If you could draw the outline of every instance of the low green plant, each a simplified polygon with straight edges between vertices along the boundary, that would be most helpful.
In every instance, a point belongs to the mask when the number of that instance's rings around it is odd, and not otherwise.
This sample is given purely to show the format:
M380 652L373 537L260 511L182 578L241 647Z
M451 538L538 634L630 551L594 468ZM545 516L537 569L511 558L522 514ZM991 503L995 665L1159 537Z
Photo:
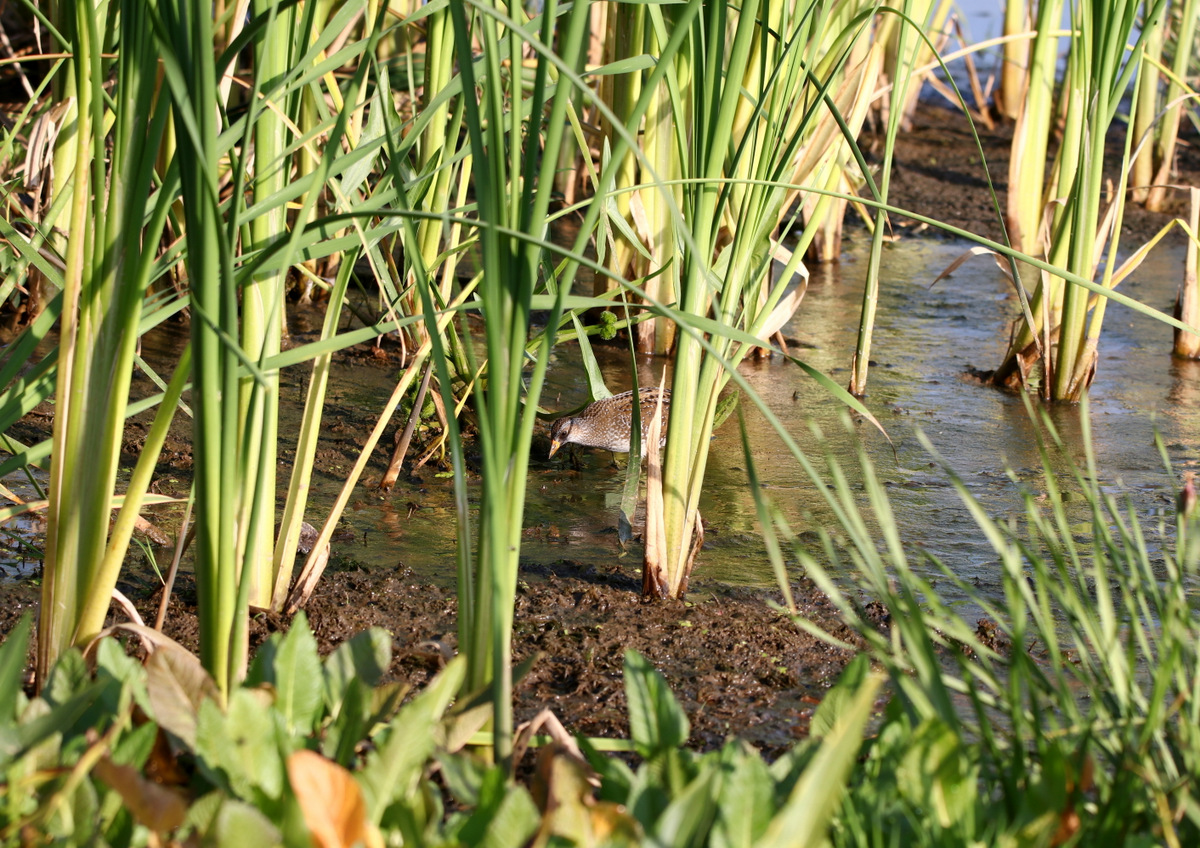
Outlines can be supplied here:
M943 460L937 458L995 555L1003 596L995 599L926 553L915 566L899 537L883 483L863 454L861 490L829 454L824 474L802 454L800 458L837 518L837 530L818 529L820 555L796 545L801 564L869 644L870 659L889 674L892 696L877 734L870 740L834 827L835 845L876 845L884 833L899 844L1195 844L1200 837L1200 808L1195 790L1200 773L1200 705L1193 695L1200 685L1200 622L1194 613L1200 566L1200 526L1193 483L1186 484L1176 527L1161 518L1157 527L1109 494L1091 452L1086 404L1081 410L1086 459L1079 468L1047 420L1042 441L1043 474L1031 483L1012 475L1021 492L1024 513L1002 521L990 516ZM852 596L862 591L884 603L891 623L883 632L869 622ZM1086 503L1084 519L1065 503L1069 499ZM945 601L944 585L968 604Z
M244 685L233 690L221 707L217 686L194 655L149 628L131 625L122 628L149 643L152 652L144 665L129 657L117 638L102 638L93 645L94 673L77 648L62 654L39 696L29 700L19 685L28 645L28 621L21 624L0 649L0 679L5 694L0 702L0 843L14 845L35 832L64 845L144 845L148 836L209 840L216 844L304 844L333 827L349 839L379 846L380 832L400 832L417 844L427 844L444 829L442 800L423 777L434 751L447 747L442 720L462 681L465 661L454 660L420 693L400 708L409 688L399 683L378 684L391 659L391 636L376 628L353 637L322 659L302 613L285 636L275 634L259 649Z
M624 679L629 706L631 739L642 761L636 770L617 758L603 757L585 745L590 763L601 778L596 800L626 809L637 827L626 828L622 835L641 835L638 839L615 839L616 844L756 846L825 846L829 826L860 749L863 732L870 718L881 679L868 674L865 662L852 666L814 716L811 736L786 756L769 765L748 744L732 738L719 750L698 754L685 748L689 730L688 719L662 678L646 659L631 650L625 657Z
M549 744L539 755L539 776L530 788L510 782L506 770L463 747L489 713L469 697L449 708L466 675L465 659L455 659L410 701L406 684L379 683L391 660L391 636L377 629L358 634L323 659L302 612L285 635L275 634L258 650L246 680L220 704L217 685L192 654L150 629L131 624L120 628L146 642L151 652L144 665L131 658L117 639L105 636L90 647L94 671L78 648L64 652L39 696L27 699L19 686L28 647L29 622L23 621L0 648L0 842L12 846L48 838L56 844L130 846L165 840L224 845L551 845L822 845L854 763L880 682L859 662L813 719L814 737L770 766L750 747L733 740L717 752L687 752L688 721L660 674L637 653L626 654L625 678L633 746L643 761L636 771L582 742L588 756Z

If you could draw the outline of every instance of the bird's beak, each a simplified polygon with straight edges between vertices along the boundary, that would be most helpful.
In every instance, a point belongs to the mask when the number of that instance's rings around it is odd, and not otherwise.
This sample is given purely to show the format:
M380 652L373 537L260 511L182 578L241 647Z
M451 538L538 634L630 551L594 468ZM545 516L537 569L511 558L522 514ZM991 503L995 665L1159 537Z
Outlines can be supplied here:
M550 448L548 458L552 458L559 449L562 443L556 439L552 439Z

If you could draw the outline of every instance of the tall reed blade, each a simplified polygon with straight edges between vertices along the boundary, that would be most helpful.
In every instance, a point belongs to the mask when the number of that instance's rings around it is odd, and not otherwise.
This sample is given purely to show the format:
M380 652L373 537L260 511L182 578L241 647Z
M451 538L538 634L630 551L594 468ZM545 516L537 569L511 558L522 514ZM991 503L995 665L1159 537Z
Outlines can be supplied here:
M1157 0L1146 8L1144 23L1133 44L1132 54L1127 50L1142 3L1130 0L1115 4L1093 0L1076 0L1071 7L1073 33L1064 82L1065 124L1055 166L1054 203L1047 206L1048 261L1078 278L1094 281L1106 243L1109 250L1099 285L1110 291L1118 282L1116 260L1131 160L1132 132L1127 130L1119 180L1107 213L1102 210L1107 189L1104 177L1107 139L1135 74L1154 72L1141 58L1148 37L1162 22L1166 0ZM1020 382L1037 389L1046 400L1078 401L1093 380L1108 297L1093 298L1091 291L1050 272L1043 276L1031 302L1032 314L1021 324L994 379L1001 384ZM1136 111L1139 99L1128 101ZM1030 226L1022 217L1021 227Z
M178 0L164 0L162 8L165 75L171 90L188 248L187 263L192 310L191 337L194 356L192 402L194 411L193 442L196 502L195 568L200 620L200 658L223 693L227 693L242 669L237 646L246 643L248 581L241 581L237 546L238 484L238 434L242 424L239 414L239 358L233 348L239 335L238 308L229 235L222 225L218 180L223 157L217 143L218 121L212 22L207 6Z
M478 301L484 321L484 345L487 355L485 388L475 394L482 468L478 539L472 574L460 575L459 633L468 661L468 688L491 687L496 761L510 766L512 744L511 635L530 442L554 333L546 333L527 377L526 341L531 327L532 299L539 283L541 243L546 235L546 218L571 95L569 85L550 86L551 57L545 53L558 27L561 67L575 67L589 17L586 4L574 4L561 22L557 3L546 3L535 37L531 25L508 18L504 9L484 2L466 4L457 0L449 5L457 56L472 56L477 40L482 50L478 63L459 64L479 219L482 270ZM537 44L538 57L531 81L523 80L517 60L529 43ZM545 116L542 150L524 139L526 120L540 123ZM562 286L547 326L556 327L566 289ZM443 378L441 390L447 396L451 388ZM467 12L477 17L473 28Z
M101 630L121 564L121 555L106 557L107 539L144 293L149 281L153 247L165 222L166 194L161 192L151 213L150 195L154 158L168 118L164 102L156 102L153 43L148 20L137 14L121 14L118 22L99 19L88 3L61 5L60 31L70 40L71 61L68 65L77 99L71 178L70 238L67 243L57 377L57 395L47 517L46 570L39 627L38 680L43 680L53 660L71 644L86 641ZM111 147L105 127L106 81L115 67ZM102 36L118 37L122 49L115 62Z
M270 608L277 593L273 547L278 431L278 371L241 378L238 397L240 441L248 447L242 457L247 466L258 470L251 490L241 492L246 533L243 560L247 564L250 604ZM254 166L253 201L265 210L250 220L249 250L264 250L287 234L286 207L268 202L289 183L290 158L284 155L289 135L281 103L261 107L255 97L250 112L253 135ZM253 276L242 289L240 338L243 349L259 363L280 352L287 270L277 268ZM255 44L255 87L274 89L293 63L292 38L278 35L296 31L296 9L291 7L280 10L278 0L254 0L252 14L268 20Z

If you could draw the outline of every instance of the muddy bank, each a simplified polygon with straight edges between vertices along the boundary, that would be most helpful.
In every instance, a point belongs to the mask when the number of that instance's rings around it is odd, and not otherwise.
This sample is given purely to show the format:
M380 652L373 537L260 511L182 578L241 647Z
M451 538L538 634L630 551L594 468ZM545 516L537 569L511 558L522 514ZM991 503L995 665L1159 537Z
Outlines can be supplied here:
M924 102L914 115L912 128L900 133L895 153L888 203L1003 243L1003 235L988 188L989 175L1002 211L1005 207L1009 176L1008 172L1013 125L999 122L991 131L977 122L978 146L968 120L961 112ZM1172 184L1181 187L1168 194L1168 208L1162 213L1148 212L1135 202L1126 205L1120 242L1126 251L1133 250L1152 237L1174 217L1186 218L1188 198L1186 187L1200 185L1200 138L1184 121ZM1116 186L1124 143L1123 126L1117 122L1107 144L1105 178ZM906 237L918 231L923 235L940 235L943 231L899 216L892 223L895 234ZM883 148L882 129L879 134L866 133L860 143L870 163L880 162ZM1183 242L1185 235L1177 228L1168 239ZM1057 141L1053 139L1049 153L1048 166L1052 163ZM853 215L847 225L854 226Z
M627 737L629 730L622 675L623 656L629 648L644 654L664 674L692 721L691 746L710 750L736 734L774 759L806 734L812 710L852 656L801 631L767 603L781 600L777 593L744 590L698 581L687 602L647 603L640 600L640 578L632 570L596 568L567 562L523 571L515 603L514 661L536 657L530 671L515 687L516 720L526 720L548 706L570 731L598 737ZM456 599L452 588L413 581L411 573L348 570L327 573L306 611L323 656L348 637L372 626L393 633L393 660L387 676L419 688L456 652ZM194 652L198 647L194 583L182 578L171 603L164 631ZM794 586L800 612L841 639L860 645L822 594L809 584ZM25 609L36 609L36 587L28 584L4 587L5 603L0 605L0 632L8 633ZM291 624L283 617L262 612L252 619L252 647ZM159 594L125 582L123 590L141 594L135 602L145 619L153 621Z

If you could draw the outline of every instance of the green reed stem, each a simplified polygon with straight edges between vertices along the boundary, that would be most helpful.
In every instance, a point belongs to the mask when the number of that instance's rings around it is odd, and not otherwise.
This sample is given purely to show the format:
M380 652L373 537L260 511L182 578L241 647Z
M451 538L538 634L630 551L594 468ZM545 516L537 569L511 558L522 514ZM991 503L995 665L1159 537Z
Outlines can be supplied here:
M39 627L38 680L43 680L53 660L71 644L88 640L101 629L123 557L106 555L109 522L121 448L133 362L151 264L142 240L155 245L166 213L162 197L151 221L159 228L143 232L153 174L153 155L166 124L166 109L156 103L152 40L147 20L139 15L122 15L114 35L123 47L114 62L101 39L101 22L89 4L62 6L62 30L74 55L69 65L77 98L70 213L57 374L57 394L47 518L46 570ZM108 145L104 85L115 67L113 134ZM131 509L143 493L131 488Z
M237 678L240 661L230 655L234 645L241 641L235 631L246 628L245 611L237 609L239 566L235 534L238 511L237 479L239 414L238 358L232 349L238 336L238 307L228 234L221 225L220 192L217 183L222 158L218 143L212 22L207 7L179 0L163 3L164 70L174 104L174 121L188 244L187 265L192 309L191 336L194 359L193 386L193 441L196 501L196 577L200 626L200 659L225 695Z

